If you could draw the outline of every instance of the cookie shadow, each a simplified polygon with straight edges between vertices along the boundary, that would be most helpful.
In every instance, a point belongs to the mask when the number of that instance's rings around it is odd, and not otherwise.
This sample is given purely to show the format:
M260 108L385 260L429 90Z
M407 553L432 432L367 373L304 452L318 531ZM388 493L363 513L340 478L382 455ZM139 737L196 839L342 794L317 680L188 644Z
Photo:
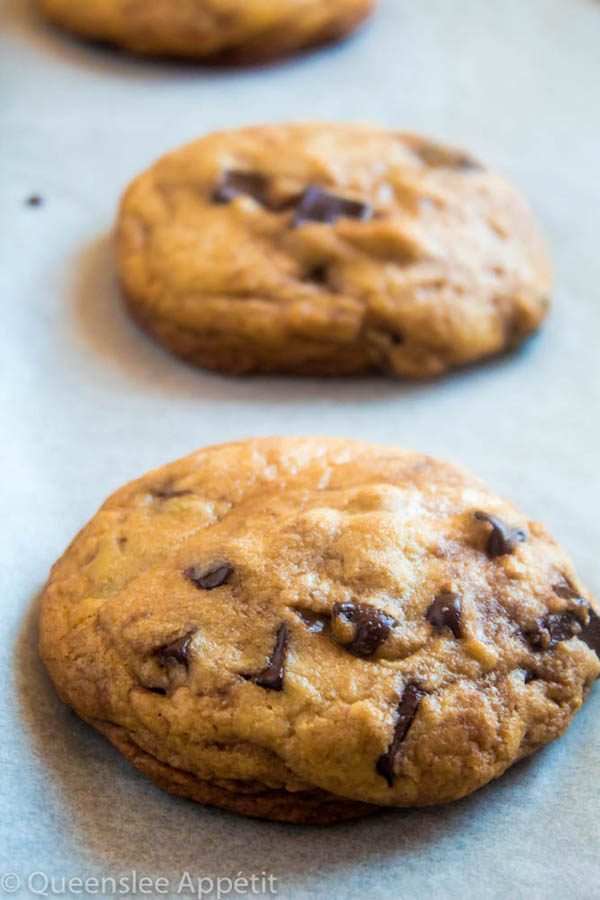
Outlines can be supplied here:
M169 353L136 325L126 312L117 281L112 233L108 233L85 245L74 258L71 295L72 325L78 340L82 339L92 355L128 379L165 394L216 402L220 405L246 403L255 405L291 407L295 404L320 404L333 402L349 408L362 403L385 404L399 399L418 403L427 402L429 394L454 391L460 396L460 390L469 386L473 380L499 377L497 370L513 364L525 365L539 338L534 337L517 349L469 367L451 372L437 378L412 381L378 374L334 378L282 375L231 375L199 369Z
M137 326L126 312L116 275L113 236L109 233L83 247L74 260L71 296L72 325L78 337L83 340L93 355L128 378L161 392L216 402L220 404L246 402L250 403L289 406L295 403L322 402L324 398L343 404L355 404L364 401L380 401L400 395L416 395L433 390L434 382L404 382L378 375L346 378L327 378L273 375L230 375L202 370L177 358L159 345Z
M465 799L444 807L387 812L365 819L328 827L294 826L249 819L168 796L155 788L142 775L128 765L109 743L61 703L37 653L37 625L40 597L38 593L24 619L15 650L15 684L20 715L38 766L37 780L44 786L43 806L49 852L83 860L100 873L113 876L133 870L149 875L179 878L183 872L228 875L268 872L276 876L282 896L293 888L301 894L328 878L359 879L361 866L386 863L393 856L395 865L409 864L416 854L430 854L433 872L444 845L476 840L485 807L486 827L494 828L505 815L507 793L530 778L534 762L528 759L514 766L503 778ZM534 766L544 766L539 753Z
M207 60L189 60L162 56L152 57L128 52L108 42L90 39L63 30L46 19L40 9L36 0L5 0L0 7L0 29L15 36L51 59L119 80L126 78L146 81L217 79L238 78L241 73L256 74L300 66L309 62L311 58L334 54L346 45L359 42L372 25L368 20L356 31L331 44L325 43L302 49L285 56L263 61L239 63L220 56Z
M72 270L70 294L70 324L77 342L83 342L93 359L99 360L103 367L147 388L171 395L192 397L206 394L195 370L168 354L139 328L127 314L117 279L113 235L109 233L83 247L72 261Z

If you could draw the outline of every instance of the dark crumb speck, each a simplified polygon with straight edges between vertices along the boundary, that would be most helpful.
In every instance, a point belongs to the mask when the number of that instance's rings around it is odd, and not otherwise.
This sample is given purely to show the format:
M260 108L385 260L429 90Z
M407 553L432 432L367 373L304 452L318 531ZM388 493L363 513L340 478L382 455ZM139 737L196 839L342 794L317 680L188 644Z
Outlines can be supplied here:
M37 194L32 194L25 199L25 204L30 207L39 207L43 205L44 201L41 195Z
M305 276L304 280L320 284L327 284L328 278L328 267L324 264L316 265L309 269Z
M398 331L388 331L390 342L392 346L402 346L405 342L405 338L403 334Z

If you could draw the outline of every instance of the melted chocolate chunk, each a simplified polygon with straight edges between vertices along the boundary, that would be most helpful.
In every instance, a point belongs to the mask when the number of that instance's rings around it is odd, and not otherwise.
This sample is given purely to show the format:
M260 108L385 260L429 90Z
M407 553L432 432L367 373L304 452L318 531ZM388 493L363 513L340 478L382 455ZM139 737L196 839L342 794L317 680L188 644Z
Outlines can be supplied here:
M415 717L419 706L426 693L413 683L409 683L406 687L397 708L397 719L392 740L385 754L379 757L376 766L377 771L387 782L389 786L393 786L395 775L395 761L401 745L405 738Z
M364 221L370 220L374 212L370 205L326 192L315 186L308 186L303 194L291 224L292 228L298 228L307 223L312 222L328 224L333 224L343 217Z
M187 569L184 573L185 577L194 583L199 589L206 590L212 590L224 584L234 571L232 565L226 562L206 571L201 571L197 566L193 566Z
M552 650L557 644L574 636L580 635L582 628L581 622L575 612L568 610L556 615L549 615L542 619L535 628L523 632L529 644L534 651Z
M565 582L553 585L552 589L556 595L563 599L574 599L581 600L582 598L580 594L573 588L569 581L565 578Z
M152 498L160 500L168 500L188 495L192 493L192 491L184 489L180 490L170 489L163 489L152 490Z
M328 269L327 265L323 264L321 265L316 265L308 270L304 278L305 281L311 282L322 285L327 284L328 278Z
M400 346L406 344L406 339L404 335L398 331L393 331L389 330L385 333L387 333L391 346Z
M185 635L171 643L163 646L158 651L159 663L164 669L171 660L188 668L189 664L189 660L188 653L190 644L195 632L191 631Z
M444 168L461 170L466 171L470 170L474 171L483 169L482 165L464 152L444 147L433 142L423 141L413 148L413 152L424 162L428 165L434 168Z
M325 614L320 614L306 608L295 608L294 611L299 618L307 627L309 631L316 633L320 633L328 631L330 627L330 617Z
M278 691L283 690L284 673L288 647L287 623L283 623L278 630L274 649L267 663L266 668L256 675L243 674L242 677L251 681L262 688Z
M461 599L459 595L450 591L442 590L436 597L428 609L425 617L436 630L441 633L446 628L453 634L455 638L460 639L462 632L462 614Z
M492 526L492 530L489 536L486 547L486 552L490 558L493 558L513 553L518 543L526 540L525 532L520 529L512 529L495 516L481 511L476 511L474 515L476 519L487 522Z
M583 626L581 632L577 635L583 641L600 656L600 618L584 598L575 590L566 576L563 576L564 582L553 585L553 590L556 595L563 599L578 601L587 607L589 616L588 624Z
M588 624L584 626L578 637L586 643L600 658L600 618L591 606L589 608L589 620Z
M396 622L393 618L382 611L367 604L357 603L335 603L333 609L333 621L334 639L354 655L361 658L367 658L373 655L381 644L385 641ZM348 641L341 639L335 632L335 620L349 623L353 628L354 636Z
M236 170L228 170L223 173L211 198L213 202L225 204L230 202L236 197L242 195L250 196L263 206L269 206L269 180L260 173Z

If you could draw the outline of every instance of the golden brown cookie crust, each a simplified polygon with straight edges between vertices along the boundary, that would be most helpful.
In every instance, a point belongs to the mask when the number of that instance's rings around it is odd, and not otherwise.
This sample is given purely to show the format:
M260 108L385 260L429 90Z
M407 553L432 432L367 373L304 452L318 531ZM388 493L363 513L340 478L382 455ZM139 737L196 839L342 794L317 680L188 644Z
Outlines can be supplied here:
M249 63L266 61L307 48L341 39L356 29L370 13L375 0L285 0L149 0L40 0L41 9L52 22L85 38L106 41L138 54L145 55L204 59L213 62Z
M290 792L284 789L265 789L264 785L248 785L232 782L229 789L197 778L191 773L175 769L140 749L117 726L92 720L88 722L102 732L130 763L147 777L158 788L168 793L206 805L213 806L250 817L296 824L323 825L332 824L373 814L379 810L378 806L350 801L335 797L319 790Z
M117 228L118 267L129 309L140 324L171 351L200 366L229 372L287 372L307 374L344 375L376 370L411 378L430 377L516 346L537 329L547 312L550 281L548 257L528 205L510 185L463 153L414 136L357 124L311 124L258 127L214 134L165 156L131 184L122 201ZM327 224L299 217L308 191L314 188L350 205L350 212Z
M345 802L398 807L436 804L462 797L503 773L510 764L563 734L600 672L598 612L566 556L540 524L529 520L473 477L451 465L391 447L334 439L254 439L208 448L144 476L112 495L54 566L42 598L39 651L62 698L83 717L102 730L159 785L193 798L266 817L337 818L337 802L352 816Z

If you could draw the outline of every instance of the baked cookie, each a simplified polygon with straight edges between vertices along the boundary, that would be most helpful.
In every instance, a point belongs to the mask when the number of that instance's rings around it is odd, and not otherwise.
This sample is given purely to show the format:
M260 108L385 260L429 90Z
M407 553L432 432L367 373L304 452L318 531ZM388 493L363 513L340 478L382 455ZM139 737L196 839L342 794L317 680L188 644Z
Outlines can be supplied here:
M253 816L297 822L329 822L369 813L380 807L436 804L462 797L503 773L509 765L563 734L600 672L600 618L567 557L545 530L455 466L394 448L341 439L253 439L209 448L153 472L115 492L53 567L41 602L40 653L63 700L108 737L132 763L166 791Z
M375 0L244 0L99 0L40 0L42 10L53 23L85 37L109 42L139 54L239 62L259 62L288 54L312 46L338 40L351 32L371 13Z
M129 308L139 323L169 349L200 366L239 373L255 371L337 375L376 370L408 377L432 376L514 346L535 331L546 313L550 278L546 253L527 204L507 183L463 153L408 135L363 125L315 124L259 127L211 135L162 158L132 184L123 198L118 224L118 264Z

